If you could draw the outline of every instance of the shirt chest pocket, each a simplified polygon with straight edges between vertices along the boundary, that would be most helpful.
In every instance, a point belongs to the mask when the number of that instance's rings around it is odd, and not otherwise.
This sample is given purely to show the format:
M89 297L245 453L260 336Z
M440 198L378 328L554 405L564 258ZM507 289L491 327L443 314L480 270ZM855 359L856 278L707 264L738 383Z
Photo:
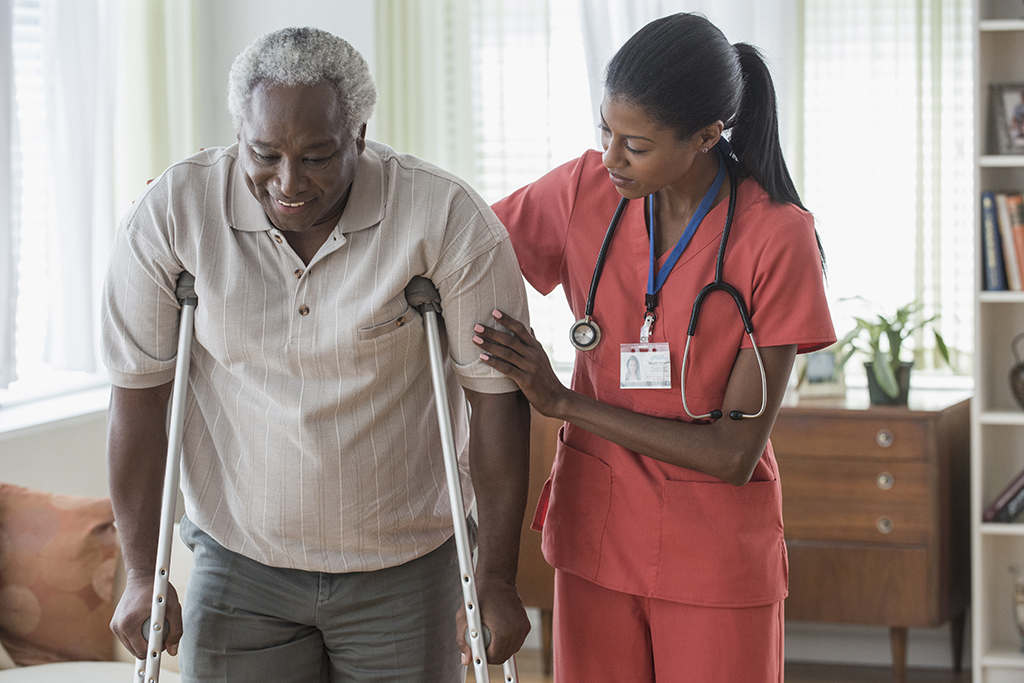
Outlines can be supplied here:
M402 312L387 319L382 322L376 322L368 326L358 328L357 333L358 340L362 341L377 340L397 332L419 317L417 313L407 306Z

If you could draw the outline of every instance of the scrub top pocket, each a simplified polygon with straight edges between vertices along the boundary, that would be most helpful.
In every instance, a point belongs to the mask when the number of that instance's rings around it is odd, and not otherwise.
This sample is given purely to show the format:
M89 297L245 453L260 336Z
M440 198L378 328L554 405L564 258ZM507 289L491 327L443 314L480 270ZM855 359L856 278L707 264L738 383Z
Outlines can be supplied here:
M690 604L715 607L749 607L779 602L786 597L788 582L788 567L781 520L781 493L778 481L753 481L739 487L726 483L670 481L664 484L661 544L657 578L653 597Z
M544 556L551 565L593 581L599 571L602 544L610 507L612 479L611 468L599 459L570 447L560 441L550 481L550 493L547 503L547 514L544 522L542 548Z

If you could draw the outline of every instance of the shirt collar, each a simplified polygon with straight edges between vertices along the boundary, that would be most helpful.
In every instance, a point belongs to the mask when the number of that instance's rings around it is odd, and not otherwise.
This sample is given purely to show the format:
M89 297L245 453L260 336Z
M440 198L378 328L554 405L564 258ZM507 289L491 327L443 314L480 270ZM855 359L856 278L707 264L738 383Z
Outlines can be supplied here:
M380 155L368 145L357 159L355 175L348 200L337 227L341 233L350 233L380 224L385 212L385 197L384 166ZM235 160L231 168L231 177L228 183L227 220L229 225L236 230L252 232L276 229L266 215L261 204L255 199L246 183L244 173L238 160L240 151L237 143L228 150Z

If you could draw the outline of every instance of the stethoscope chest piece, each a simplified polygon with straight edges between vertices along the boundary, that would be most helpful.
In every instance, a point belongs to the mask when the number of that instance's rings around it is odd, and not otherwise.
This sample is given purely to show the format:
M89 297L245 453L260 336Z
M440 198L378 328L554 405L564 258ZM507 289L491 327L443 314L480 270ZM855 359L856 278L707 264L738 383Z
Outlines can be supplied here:
M573 323L570 329L570 341L575 348L581 351L588 351L596 347L600 340L601 336L601 332L599 326L588 316Z

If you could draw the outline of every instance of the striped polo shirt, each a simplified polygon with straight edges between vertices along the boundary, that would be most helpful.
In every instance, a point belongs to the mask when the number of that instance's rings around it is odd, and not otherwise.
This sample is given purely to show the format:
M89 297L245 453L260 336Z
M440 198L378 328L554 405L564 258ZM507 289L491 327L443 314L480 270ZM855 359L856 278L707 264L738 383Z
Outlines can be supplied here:
M198 298L187 402L181 479L188 517L223 546L267 565L330 572L373 570L400 564L435 549L453 533L423 327L419 315L407 305L403 289L415 274L431 278L441 295L447 338L449 400L462 471L466 511L473 497L468 478L468 418L462 387L487 394L515 391L514 383L482 363L471 340L473 323L494 324L490 312L496 307L525 322L528 317L523 280L506 232L484 201L457 177L416 158L370 141L359 160L349 200L337 226L308 266L295 254L247 188L235 146L204 151L169 168L145 190L122 221L111 255L103 306L103 355L113 385L147 389L173 380L179 310L173 291L180 271L194 273Z

